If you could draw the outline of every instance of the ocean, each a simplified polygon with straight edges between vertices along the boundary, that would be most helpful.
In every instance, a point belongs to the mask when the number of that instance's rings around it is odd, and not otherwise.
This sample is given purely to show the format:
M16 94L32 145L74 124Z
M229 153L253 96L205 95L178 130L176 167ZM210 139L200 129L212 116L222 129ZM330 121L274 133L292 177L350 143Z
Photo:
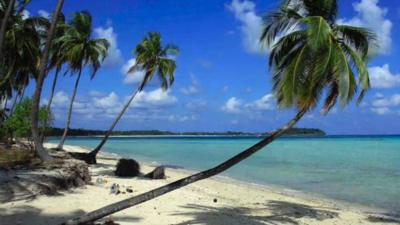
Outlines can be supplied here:
M325 137L287 137L277 140L259 152L222 174L222 175L242 181L264 185L271 185L299 191L305 193L313 193L330 198L363 205L368 207L381 208L398 213L400 208L400 136L327 136ZM111 137L104 148L105 151L142 160L168 165L180 166L190 170L201 170L210 168L225 160L258 141L259 137ZM72 137L67 139L66 144L83 146L93 148L98 144L101 138L93 137ZM58 139L51 139L50 142L56 143Z

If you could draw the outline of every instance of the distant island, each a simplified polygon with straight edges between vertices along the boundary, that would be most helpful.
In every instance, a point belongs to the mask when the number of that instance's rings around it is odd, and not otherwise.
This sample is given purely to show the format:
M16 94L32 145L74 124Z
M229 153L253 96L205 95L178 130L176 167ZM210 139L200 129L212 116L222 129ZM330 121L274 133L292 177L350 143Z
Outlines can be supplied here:
M139 135L143 136L160 135L173 135L180 136L178 135L187 136L248 136L265 136L270 133L245 132L232 131L220 132L177 132L154 130L133 130L131 131L113 131L112 134L114 136L132 136ZM292 128L285 133L286 136L325 136L326 134L325 132L319 129L315 128ZM103 130L79 129L70 129L68 133L69 136L101 136L107 132ZM48 129L48 136L62 136L64 129L58 128L53 127Z

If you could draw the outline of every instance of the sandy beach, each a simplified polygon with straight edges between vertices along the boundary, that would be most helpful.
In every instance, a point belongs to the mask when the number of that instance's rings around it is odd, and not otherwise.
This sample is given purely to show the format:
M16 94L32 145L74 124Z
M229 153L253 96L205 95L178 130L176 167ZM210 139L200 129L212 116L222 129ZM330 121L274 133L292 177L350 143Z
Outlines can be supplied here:
M382 224L383 220L368 209L339 203L329 199L303 197L287 194L271 188L247 184L217 177L212 179L208 179L180 189L140 205L122 211L112 216L113 221L122 224L144 224L148 225L179 224L235 225L292 224ZM166 170L167 180L151 180L140 178L116 178L112 172L119 156L106 153L102 153L98 158L98 164L90 167L93 185L88 185L84 188L78 188L65 192L61 192L55 196L39 196L32 200L25 200L10 202L0 205L1 225L29 224L31 225L58 224L68 219L99 208L122 199L144 192L186 176L190 171L168 167ZM133 189L133 193L110 194L110 186L114 183L119 184L122 190L129 186ZM146 173L152 170L155 165L140 162L142 172ZM88 151L83 148L75 146L64 146L67 151ZM106 180L106 184L96 184L98 178ZM386 220L384 224L399 224ZM53 147L47 143L46 147Z

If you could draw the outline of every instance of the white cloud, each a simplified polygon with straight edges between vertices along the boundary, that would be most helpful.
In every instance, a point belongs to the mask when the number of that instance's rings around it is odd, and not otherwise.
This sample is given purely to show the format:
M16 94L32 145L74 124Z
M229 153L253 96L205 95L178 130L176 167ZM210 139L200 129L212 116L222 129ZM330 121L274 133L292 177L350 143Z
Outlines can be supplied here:
M170 106L176 103L178 99L174 96L170 95L170 90L164 91L160 88L155 90L146 92L147 91L143 91L137 94L137 95L133 101L131 107L144 108L155 107Z
M93 98L93 102L94 106L102 108L113 107L115 107L119 105L119 98L117 94L113 92L112 91L109 95L102 97L97 97Z
M181 88L180 90L183 94L188 95L193 95L199 93L199 84L196 78L192 73L191 75L191 84L186 87Z
M235 97L232 97L225 102L221 109L226 112L229 113L259 113L263 111L273 110L275 107L275 98L273 94L267 94L258 99L247 103L242 100Z
M400 74L393 74L390 70L390 68L388 64L386 64L381 67L380 66L370 67L369 70L371 85L372 87L377 88L390 88L400 86Z
M78 114L85 118L114 118L120 112L130 96L126 96L120 97L114 92L106 94L96 91L91 91L88 96L77 96L74 105L73 113ZM177 102L177 98L169 93L168 91L165 92L161 89L157 89L152 91L146 92L144 91L138 94L131 104L129 109L139 109L128 111L124 117L131 118L135 118L140 117L141 119L150 118L155 118L159 119L162 118L155 113L165 108L173 105ZM67 93L61 91L56 93L53 99L53 111L56 116L56 119L65 117L67 108L69 107L70 97ZM165 120L168 117L163 115Z
M232 0L232 2L228 5L228 9L233 12L236 19L242 23L240 28L243 36L243 43L247 51L253 53L262 53L267 51L263 50L259 41L261 35L262 29L262 18L256 14L255 9L255 3L251 1L247 0Z
M247 107L251 109L263 111L266 110L270 110L274 109L275 103L275 98L273 94L267 94L265 95L259 99L245 105L245 107Z
M168 117L168 121L173 122L182 122L193 121L197 120L197 117L195 115L187 116L188 115L181 116L171 115Z
M30 12L28 10L24 10L22 13L22 18L25 19L29 18L30 16Z
M378 38L377 43L379 47L376 49L372 49L372 54L386 54L390 53L391 49L392 41L391 36L392 22L386 18L387 13L388 9L379 7L378 4L379 0L360 0L362 1L353 4L353 8L357 13L357 15L349 20L339 20L338 23L347 24L358 26L366 27L372 30L377 34Z
M382 115L388 114L392 112L394 108L400 107L400 94L395 94L389 97L384 97L384 96L380 94L373 100L371 106L372 104L371 111L372 111L377 114Z
M243 106L242 100L238 99L235 97L230 97L232 98L228 99L226 103L222 106L222 110L229 113L239 113L241 112L242 104Z
M117 37L116 33L114 31L112 26L106 27L108 28L99 27L94 30L95 33L97 38L103 38L107 39L110 45L108 51L108 55L105 59L103 63L104 66L116 66L122 64L123 60L121 52L122 51L118 48Z
M124 75L123 83L126 84L135 84L140 83L143 79L145 74L144 71L136 71L129 73L128 72L131 67L136 64L136 59L133 58L133 59L128 60L122 67L121 71Z
M50 19L50 13L44 10L39 10L38 12L39 16L43 17L47 19Z

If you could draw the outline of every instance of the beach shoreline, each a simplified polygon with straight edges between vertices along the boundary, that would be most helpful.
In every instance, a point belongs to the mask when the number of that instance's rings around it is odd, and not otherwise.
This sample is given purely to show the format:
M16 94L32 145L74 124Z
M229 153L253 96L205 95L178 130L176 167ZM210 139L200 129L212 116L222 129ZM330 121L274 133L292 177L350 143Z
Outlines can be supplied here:
M304 193L286 188L251 183L224 176L217 176L188 186L140 205L122 211L111 216L117 223L124 224L249 224L253 225L290 222L300 224L376 224L370 217L374 215L386 215L386 210L379 209L332 199L309 193ZM21 201L2 204L0 208L6 225L10 224L24 224L26 220L31 224L52 224L62 222L66 219L93 210L122 199L136 195L179 179L196 172L185 168L166 168L167 180L148 180L136 178L129 179L113 177L113 170L119 155L104 151L98 157L98 164L90 167L93 185L89 185L85 188L80 188L64 193L60 196L40 196L32 201ZM135 191L131 194L125 194L113 195L109 193L109 187L113 182L125 186L131 186ZM30 218L21 217L22 208L35 209L40 214ZM141 160L140 164L143 172L150 172L158 164ZM79 146L65 146L67 151L86 152L90 149ZM107 185L95 184L98 177L107 181ZM58 203L63 203L63 207L50 207ZM54 147L51 143L45 147Z

